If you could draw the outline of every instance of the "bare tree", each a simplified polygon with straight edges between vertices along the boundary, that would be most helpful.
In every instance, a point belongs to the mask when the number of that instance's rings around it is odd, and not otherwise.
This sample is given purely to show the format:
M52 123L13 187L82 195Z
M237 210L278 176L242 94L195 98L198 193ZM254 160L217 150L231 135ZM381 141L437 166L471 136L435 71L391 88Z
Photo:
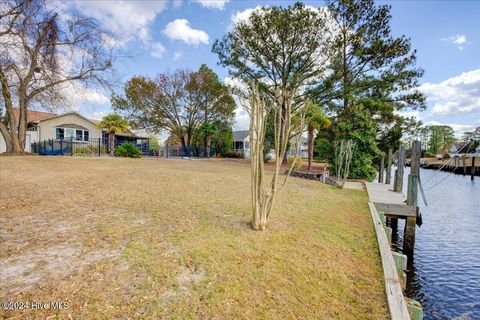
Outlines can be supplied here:
M112 69L113 58L110 37L99 25L96 21L74 14L65 15L48 0L8 0L0 5L0 80L2 88L2 100L5 110L0 110L0 115L5 115L0 123L0 131L6 143L8 153L19 154L24 153L27 127L27 111L32 108L42 107L51 109L56 107L67 98L64 93L66 88L74 83L84 86L99 85L108 86L109 82L105 71ZM14 107L18 108L18 119L15 111Z

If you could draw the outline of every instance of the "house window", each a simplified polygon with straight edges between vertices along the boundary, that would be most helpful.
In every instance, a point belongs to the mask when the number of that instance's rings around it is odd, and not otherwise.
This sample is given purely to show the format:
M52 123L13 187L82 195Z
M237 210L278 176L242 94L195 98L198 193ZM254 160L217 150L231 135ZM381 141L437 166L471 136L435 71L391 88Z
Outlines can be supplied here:
M56 139L64 139L64 128L56 128Z
M65 138L68 139L72 137L74 137L75 131L74 129L68 128L63 129L65 130Z
M83 140L83 130L81 130L77 129L76 132L75 139L79 141Z
M61 127L57 127L55 132L56 134L56 139L72 139L72 138L76 141L89 141L89 130L77 129Z

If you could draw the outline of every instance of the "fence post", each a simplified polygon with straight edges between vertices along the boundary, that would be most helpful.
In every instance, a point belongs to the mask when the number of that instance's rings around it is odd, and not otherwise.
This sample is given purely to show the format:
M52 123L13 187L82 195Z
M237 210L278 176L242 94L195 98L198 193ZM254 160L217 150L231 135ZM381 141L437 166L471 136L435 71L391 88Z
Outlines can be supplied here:
M101 138L98 138L98 155L100 158L101 154Z
M73 136L70 137L71 145L71 156L73 157L74 152L73 148L74 150L73 140Z
M61 137L60 142L60 146L61 154L64 155L63 150L63 140Z

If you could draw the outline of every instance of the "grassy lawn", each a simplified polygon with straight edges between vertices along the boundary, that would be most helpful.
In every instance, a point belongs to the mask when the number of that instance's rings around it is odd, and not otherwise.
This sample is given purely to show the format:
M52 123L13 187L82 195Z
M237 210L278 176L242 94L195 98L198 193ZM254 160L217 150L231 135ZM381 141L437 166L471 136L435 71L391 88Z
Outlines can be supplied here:
M53 310L14 312L0 311L0 317L39 318L108 319L112 318L223 319L386 319L388 315L379 255L365 191L341 190L313 181L291 178L277 200L267 232L252 231L248 225L250 218L249 168L244 164L220 160L202 161L143 159L111 159L56 157L0 157L0 301L67 301L70 308L60 311Z

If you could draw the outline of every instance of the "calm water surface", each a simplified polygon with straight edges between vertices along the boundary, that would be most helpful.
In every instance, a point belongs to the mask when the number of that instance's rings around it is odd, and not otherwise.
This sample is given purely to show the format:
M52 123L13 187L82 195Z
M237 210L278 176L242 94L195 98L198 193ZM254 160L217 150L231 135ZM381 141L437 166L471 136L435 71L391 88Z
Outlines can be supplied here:
M414 261L408 276L407 296L420 301L424 310L425 319L450 319L461 316L467 316L473 319L480 319L480 177L475 177L475 181L471 182L469 176L456 175L438 171L421 169L421 179L423 183L428 204L426 207L420 196L418 200L423 220L423 226L417 228ZM399 234L404 226L399 222Z

